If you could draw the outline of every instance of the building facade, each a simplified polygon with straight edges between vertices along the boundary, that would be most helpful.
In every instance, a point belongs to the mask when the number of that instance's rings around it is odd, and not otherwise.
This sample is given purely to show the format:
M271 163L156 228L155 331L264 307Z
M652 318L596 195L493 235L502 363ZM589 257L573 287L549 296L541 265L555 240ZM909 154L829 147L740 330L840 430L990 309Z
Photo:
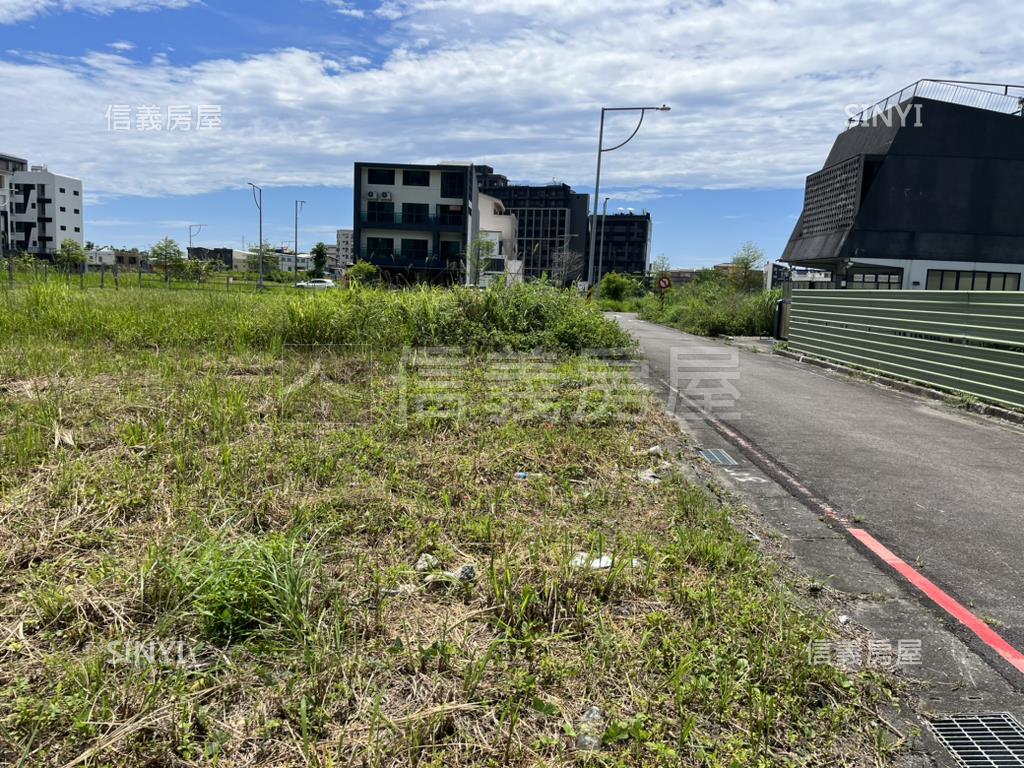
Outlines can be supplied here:
M950 290L1021 290L1024 271L1024 120L1021 109L1023 91L1012 86L985 87L975 84L922 80L857 115L836 140L821 170L806 178L804 208L782 257L788 264L831 272L836 288Z
M353 248L354 237L352 229L338 229L336 235L336 241L335 252L333 255L334 265L341 268L347 267L354 263L354 246Z
M481 263L475 264L473 272L479 271L479 276L471 274L466 277L471 280L476 280L478 285L489 285L504 276L509 282L522 282L523 278L522 262L518 259L517 240L517 221L515 215L508 212L500 200L481 192L478 197L479 221L478 241L491 243L489 259L478 259Z
M0 154L0 257L5 256L8 252L13 250L13 219L14 179L15 173L27 171L27 162L23 159Z
M476 175L472 164L447 163L436 165L417 165L357 162L355 166L353 248L353 258L370 262L379 268L388 279L401 282L421 281L447 283L460 282L465 278L468 247L479 234Z
M523 264L523 274L528 279L536 279L545 274L565 276L569 281L580 278L585 271L589 246L588 229L588 209L589 195L574 192L567 184L533 185L509 184L507 177L495 173L491 166L477 166L477 178L480 191L501 200L507 211L517 218L517 249Z
M11 248L15 251L22 251L39 256L52 256L57 253L63 240L70 239L84 245L82 184L80 180L52 173L44 166L31 166L29 170L16 171L13 175L12 222Z
M629 212L605 215L599 215L596 220L597 229L595 263L595 275L598 282L603 275L613 272L621 274L643 275L648 271L652 231L652 221L650 212L633 213Z

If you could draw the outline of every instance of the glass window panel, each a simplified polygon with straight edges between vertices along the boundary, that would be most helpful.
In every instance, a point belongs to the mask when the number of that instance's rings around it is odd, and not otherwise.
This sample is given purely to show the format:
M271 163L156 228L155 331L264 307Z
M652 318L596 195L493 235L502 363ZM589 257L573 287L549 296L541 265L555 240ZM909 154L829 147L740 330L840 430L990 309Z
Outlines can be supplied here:
M1005 279L1005 290L1012 291L1016 291L1020 290L1020 274L1006 274Z
M939 270L929 270L928 273L926 287L927 290L939 290L942 286L942 279L943 273Z
M942 290L957 290L957 272L953 271L942 271Z
M1005 275L1002 273L992 273L990 276L990 283L989 290L996 291L1003 291L1005 283Z

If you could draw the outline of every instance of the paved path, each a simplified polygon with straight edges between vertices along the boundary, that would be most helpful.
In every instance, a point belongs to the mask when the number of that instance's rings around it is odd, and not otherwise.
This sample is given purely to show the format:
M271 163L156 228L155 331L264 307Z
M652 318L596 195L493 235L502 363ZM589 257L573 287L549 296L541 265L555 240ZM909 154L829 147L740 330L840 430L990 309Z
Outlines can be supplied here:
M1014 648L1024 652L1024 430L946 406L778 356L751 351L692 336L618 313L613 316L640 341L654 379L684 388L690 371L680 369L679 360L693 359L705 347L738 352L738 377L728 381L739 391L733 408L720 409L722 422L790 473L813 494L829 504L854 527L863 529L991 627ZM1002 669L1009 680L1017 673L990 646L957 625L968 644ZM894 573L893 577L949 621L949 615Z

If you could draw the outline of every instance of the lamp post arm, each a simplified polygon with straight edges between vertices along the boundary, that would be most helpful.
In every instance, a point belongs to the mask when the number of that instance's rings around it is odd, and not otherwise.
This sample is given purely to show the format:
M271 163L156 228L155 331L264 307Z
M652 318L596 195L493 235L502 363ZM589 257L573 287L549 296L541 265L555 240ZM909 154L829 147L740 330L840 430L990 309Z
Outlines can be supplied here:
M602 148L600 152L609 152L614 151L626 145L636 136L640 129L644 120L646 109L642 109L640 117L636 127L630 136L626 140L615 146L608 148Z

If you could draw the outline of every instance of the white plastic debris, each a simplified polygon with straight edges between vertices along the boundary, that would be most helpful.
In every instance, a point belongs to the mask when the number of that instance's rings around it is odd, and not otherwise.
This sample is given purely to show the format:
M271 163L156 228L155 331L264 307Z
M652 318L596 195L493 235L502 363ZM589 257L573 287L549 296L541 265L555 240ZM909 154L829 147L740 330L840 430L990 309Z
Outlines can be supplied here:
M578 551L569 562L571 566L577 568L587 568L591 570L605 570L609 569L614 565L615 561L613 556L606 553L596 557L592 557L590 553L582 551ZM639 568L643 566L643 561L636 558L632 558L629 563L631 568Z
M429 585L433 586L442 585L453 586L463 584L471 584L475 582L477 577L475 567L471 564L464 564L457 569L428 575L425 581Z
M653 457L659 457L663 456L664 452L663 448L659 445L654 445L648 449L647 454Z
M639 478L641 482L653 485L660 483L661 479L661 475L653 469L647 469L640 473Z
M437 570L440 566L440 562L437 557L429 553L422 553L419 557L414 566L415 571L423 573Z
M576 748L580 750L595 751L600 749L604 732L605 714L598 706L590 706L581 718L577 726Z
M848 625L851 621L851 617L847 615L838 615L838 623L842 626Z

